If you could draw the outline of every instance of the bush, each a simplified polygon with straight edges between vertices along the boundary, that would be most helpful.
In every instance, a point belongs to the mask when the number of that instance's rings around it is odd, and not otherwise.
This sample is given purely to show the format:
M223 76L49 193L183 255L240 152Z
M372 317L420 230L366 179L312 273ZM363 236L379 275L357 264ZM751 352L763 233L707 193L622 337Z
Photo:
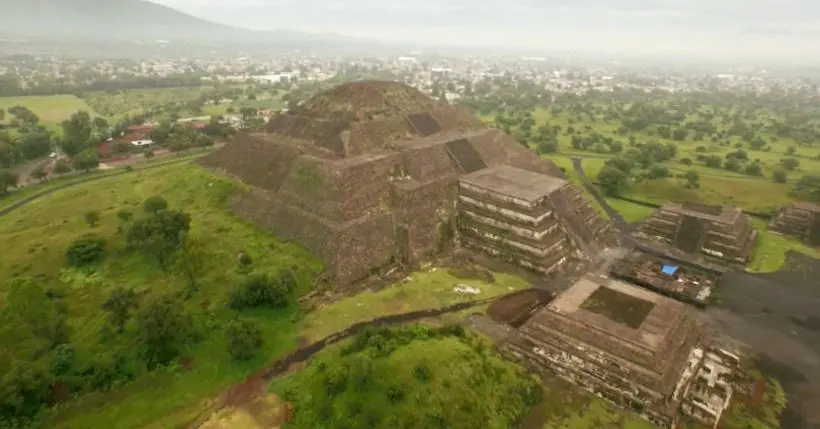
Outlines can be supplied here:
M281 278L277 279L267 274L256 274L249 277L230 294L228 303L229 307L238 310L246 308L264 307L279 308L283 308L289 305L294 286L292 273L286 272Z
M145 200L143 204L143 208L145 212L154 214L160 211L168 209L168 204L166 200L159 196L152 196Z
M773 172L773 176L772 177L774 182L779 183L786 183L788 179L788 175L786 171L782 170L777 170Z
M84 219L87 224L91 227L95 227L99 221L100 220L100 216L99 212L95 211L89 211L84 214Z
M95 263L101 260L105 255L105 240L101 238L93 236L84 236L73 241L66 252L66 258L68 266L77 267L84 267Z
M229 325L226 332L226 339L229 354L236 360L242 361L251 359L261 348L263 344L263 339L262 332L259 326L255 321L249 320L234 320Z

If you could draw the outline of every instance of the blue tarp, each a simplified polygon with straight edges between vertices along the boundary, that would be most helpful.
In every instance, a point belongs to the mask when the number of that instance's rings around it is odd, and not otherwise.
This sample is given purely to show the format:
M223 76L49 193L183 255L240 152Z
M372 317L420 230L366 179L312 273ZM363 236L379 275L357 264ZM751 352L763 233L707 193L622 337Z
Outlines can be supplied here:
M675 274L679 268L678 266L670 265L664 265L661 271L665 274L670 275L670 276Z

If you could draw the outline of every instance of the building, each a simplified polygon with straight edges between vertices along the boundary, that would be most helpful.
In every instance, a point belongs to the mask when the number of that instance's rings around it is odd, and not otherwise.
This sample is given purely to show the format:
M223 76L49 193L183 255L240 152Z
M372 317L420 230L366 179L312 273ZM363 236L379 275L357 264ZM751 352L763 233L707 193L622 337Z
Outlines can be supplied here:
M556 273L571 258L587 258L614 243L610 224L597 215L596 211L584 197L580 189L570 185L568 181L557 177L549 177L513 167L504 165L492 168L485 168L459 178L459 231L462 245L490 254L545 274Z
M820 247L820 204L800 202L783 208L772 220L769 226L770 231L780 234L797 238L812 246Z
M414 88L399 83L370 81L345 84L315 96L288 112L271 117L265 134L239 135L234 142L202 158L199 163L242 180L252 190L230 203L237 213L268 228L281 237L298 242L326 261L327 273L336 283L350 283L391 265L413 265L454 248L459 242L459 212L468 213L458 195L477 183L485 194L501 195L510 185L502 181L528 180L547 192L549 205L532 210L542 210L562 200L548 224L530 225L530 232L543 233L558 221L566 234L585 234L572 242L583 252L593 252L603 244L594 234L604 230L604 221L578 201L563 172L551 161L541 157L498 129L492 129L466 110L433 99ZM552 256L531 263L539 268L549 264ZM496 221L507 221L506 228L512 229L509 215ZM526 212L526 203L513 209ZM557 237L544 235L542 241Z
M723 276L723 272L691 262L665 258L638 250L634 250L612 266L610 274L614 278L643 287L665 296L701 307L706 306Z
M690 203L670 203L664 205L640 225L637 231L637 236L662 242L689 254L706 256L730 263L746 264L751 256L757 234L748 215L738 208L729 206L718 206Z
M715 347L689 307L682 303L621 281L588 274L556 298L506 338L502 348L507 354L538 371L549 371L622 407L633 411L655 424L665 427L675 427L684 415L710 426L716 425L724 411L728 408L733 391L728 377L740 362L736 355L719 347Z

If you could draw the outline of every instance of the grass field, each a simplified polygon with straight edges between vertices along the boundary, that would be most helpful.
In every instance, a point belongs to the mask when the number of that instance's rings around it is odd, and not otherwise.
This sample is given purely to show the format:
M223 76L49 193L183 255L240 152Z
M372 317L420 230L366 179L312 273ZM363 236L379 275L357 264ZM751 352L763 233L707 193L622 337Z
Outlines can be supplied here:
M758 220L754 220L754 224L758 231L758 236L751 260L746 269L751 272L762 273L769 273L774 272L782 268L786 261L786 254L791 251L801 253L816 258L820 259L820 249L811 248L796 239L775 234L768 231L766 222Z
M183 371L178 368L153 373L112 392L87 395L77 400L63 404L50 414L43 427L56 428L138 428L178 411L197 406L202 398L243 377L271 357L294 347L297 329L292 321L293 311L258 311L251 316L262 322L266 340L264 349L257 360L244 364L235 364L229 357L220 332L226 318L232 317L220 302L237 278L233 270L236 254L241 250L253 255L256 265L270 268L279 266L296 267L310 273L320 270L318 262L297 246L280 242L268 234L232 216L224 206L225 198L239 189L233 183L216 177L196 166L174 164L154 169L134 172L70 188L40 199L21 209L0 218L0 235L4 244L4 256L0 262L0 279L10 279L20 275L36 276L48 286L68 288L68 308L73 342L93 349L99 330L106 320L99 307L114 285L132 286L139 291L174 291L186 284L182 276L165 274L144 258L121 251L121 240L117 234L117 210L124 208L138 210L142 201L151 195L162 195L173 206L183 208L192 215L191 237L205 250L209 263L201 281L201 289L189 304L198 309L204 301L214 303L213 309L198 313L200 317L214 318L214 331L184 353L193 359L194 371ZM65 250L71 240L91 230L83 220L83 214L90 210L99 210L102 219L93 232L108 239L111 255L95 273L87 274L62 270Z
M677 200L695 201L713 204L734 204L755 212L771 212L792 201L788 194L795 181L805 174L820 174L820 146L801 147L793 140L787 138L773 139L769 134L761 136L772 142L770 151L752 150L737 137L731 137L729 147L706 141L694 141L690 138L682 142L670 140L648 133L651 128L633 134L639 142L655 141L662 143L674 143L678 149L676 160L664 162L673 177L658 180L646 181L632 185L625 195L631 198L656 203ZM624 143L625 150L629 148L626 136L618 134L619 122L607 122L599 115L596 121L572 121L569 113L565 111L555 116L550 109L538 108L532 111L536 129L542 125L560 125L564 131L571 126L583 134L596 132ZM742 145L751 160L758 160L763 168L764 177L755 177L720 169L709 168L696 162L691 168L680 163L681 159L688 158L694 161L698 155L716 155L722 158L728 153L735 150L738 144ZM575 156L598 157L584 160L585 172L593 181L603 166L605 159L614 155L578 150L571 147L571 137L562 131L559 136L559 154L549 156L553 158ZM780 159L789 156L786 151L793 146L798 148L794 156L800 160L799 170L789 173L789 182L785 184L774 183L771 179L772 171L779 169ZM674 177L690 169L697 171L701 177L700 190L690 190L685 187L682 179ZM496 114L481 116L485 121L492 122ZM702 145L706 151L701 153L696 150ZM766 198L759 197L766 194Z
M406 281L375 292L367 291L341 301L335 302L306 315L302 323L301 335L311 340L317 340L355 323L371 320L381 316L442 307L456 303L499 296L529 287L529 283L518 277L505 274L494 274L494 282L490 283L474 279L460 279L444 268L433 271L415 273ZM480 292L476 294L458 292L454 290L459 285L465 285L476 289Z
M10 190L0 198L0 210L17 202L33 195L69 184L80 183L86 180L112 176L125 172L125 166L107 170L96 170L86 173L77 173L56 177L44 182L30 185L20 188ZM178 157L147 160L140 160L132 165L132 169L137 170L147 168L153 168L169 164L180 163L193 160L204 155L204 153L200 152L195 154Z
M81 110L88 111L92 116L96 113L84 100L73 95L54 95L50 96L0 97L0 109L9 110L7 109L19 105L28 108L40 118L40 122L52 129L57 130L61 122L67 119L75 112ZM9 121L11 116L7 113L5 121Z

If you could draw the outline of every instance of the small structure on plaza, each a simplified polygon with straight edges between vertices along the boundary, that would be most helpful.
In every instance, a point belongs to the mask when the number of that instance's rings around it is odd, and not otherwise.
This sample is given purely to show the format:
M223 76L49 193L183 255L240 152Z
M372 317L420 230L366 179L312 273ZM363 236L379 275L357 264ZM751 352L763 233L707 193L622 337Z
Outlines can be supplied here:
M726 263L746 265L751 256L757 234L748 215L738 208L730 206L720 206L690 203L670 203L664 205L640 225L636 233L637 237L658 241L689 254L709 257Z
M794 237L806 243L811 246L820 247L820 204L801 202L784 207L772 220L769 225L770 231L783 235Z
M701 307L705 307L718 285L723 276L723 272L689 262L667 258L638 250L633 250L613 266L610 273L614 278L643 287L674 299Z
M692 309L683 303L617 280L587 274L523 324L519 329L511 331L502 342L502 351L538 371L549 371L622 407L633 411L655 424L671 428L687 417L709 426L715 426L729 405L733 394L731 375L740 364L738 354L712 342L708 333L700 324Z

